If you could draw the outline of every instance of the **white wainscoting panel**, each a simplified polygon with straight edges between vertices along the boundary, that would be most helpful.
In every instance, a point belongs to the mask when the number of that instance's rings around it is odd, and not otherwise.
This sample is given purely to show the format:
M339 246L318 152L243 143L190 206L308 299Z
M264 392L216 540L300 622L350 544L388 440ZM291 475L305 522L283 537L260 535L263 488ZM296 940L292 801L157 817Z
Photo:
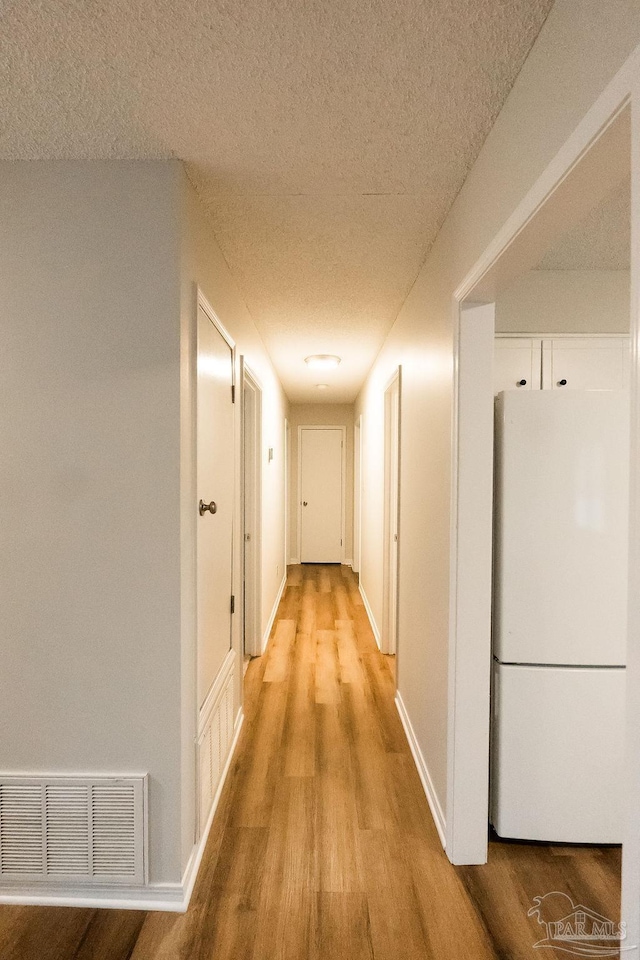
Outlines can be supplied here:
M209 819L210 813L234 738L234 719L236 714L234 699L234 665L236 657L234 651L230 651L213 685L200 714L198 742L198 792L199 800L198 823L198 837L202 836Z

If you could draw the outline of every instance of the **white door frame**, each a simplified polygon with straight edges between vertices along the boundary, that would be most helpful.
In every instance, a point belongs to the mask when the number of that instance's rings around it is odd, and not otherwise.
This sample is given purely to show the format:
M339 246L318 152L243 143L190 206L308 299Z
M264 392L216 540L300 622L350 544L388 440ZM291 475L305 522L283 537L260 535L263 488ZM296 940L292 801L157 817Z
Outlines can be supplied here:
M383 538L384 549L383 564L383 607L381 641L381 649L383 653L396 654L398 645L399 573L400 490L401 405L402 369L399 365L387 382L384 391L384 451ZM392 428L390 417L391 391L397 386L398 399L396 431L396 445L395 456L396 460L395 495L395 517L392 516L392 497L393 489L391 472L394 458L391 446ZM395 602L391 602L393 584L391 578L393 544L391 539L394 526L397 533L395 584Z
M486 449L481 451L476 481L484 489L479 512L470 513L479 494L468 482L474 454L468 423L478 423L485 432L493 406L493 393L479 385L464 350L470 300L491 305L498 288L536 264L562 225L578 220L603 197L601 183L629 166L624 156L625 125L615 122L632 100L632 287L631 334L634 351L632 367L632 490L628 686L633 693L628 737L629 793L636 802L626 830L623 863L623 915L635 944L640 933L640 739L640 470L636 465L640 456L639 333L640 329L640 46L604 91L480 257L456 291L453 300L455 395L453 415L452 525L450 580L451 606L449 649L448 780L446 811L446 851L453 863L483 863L487 857L488 794L485 784L488 765L489 699L485 667L478 675L468 667L487 647L486 612L492 600L486 560L490 551L491 503L486 491L492 482ZM487 368L488 341L492 338L491 306L476 314L484 329L475 334L484 345L480 362ZM480 633L468 629L476 617L482 626ZM473 565L480 580L474 584L471 572ZM482 771L482 788L478 786L478 771ZM481 723L471 721L481 713Z
M353 563L352 568L354 572L359 573L361 566L362 538L362 454L363 450L362 441L362 414L360 414L354 425L354 519L353 542Z
M454 334L454 439L453 446L455 486L452 495L451 526L451 566L449 674L449 730L454 742L454 750L449 742L447 797L455 798L455 807L447 803L446 828L446 851L452 863L485 863L487 856L489 805L489 760L492 588L493 504L493 437L494 403L493 374L495 308L493 304L460 306Z
M342 435L341 458L341 555L341 562L344 562L345 555L346 537L345 517L346 513L346 426L334 425L299 424L298 429L297 497L298 506L297 553L298 558L302 559L302 517L303 513L302 500L302 430L340 430Z
M241 524L243 579L242 606L242 633L245 654L252 656L260 656L262 652L262 609L261 600L262 588L261 563L262 553L262 388L260 382L246 362L245 357L240 355L240 380L242 388L241 429L242 434L241 447L241 503L242 511ZM254 497L253 564L249 574L253 582L254 609L253 613L254 637L246 637L246 584L247 572L244 566L245 550L244 545L247 537L246 520L246 504L248 494ZM254 475L250 484L251 489L247 491L246 476L245 398L245 386L252 390L255 396L255 415L253 453Z

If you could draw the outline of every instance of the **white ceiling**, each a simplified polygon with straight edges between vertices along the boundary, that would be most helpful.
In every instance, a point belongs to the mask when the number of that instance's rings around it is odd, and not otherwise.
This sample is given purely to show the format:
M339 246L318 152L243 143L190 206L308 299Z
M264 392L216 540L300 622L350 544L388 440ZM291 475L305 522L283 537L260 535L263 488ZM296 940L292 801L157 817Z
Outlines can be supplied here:
M552 4L552 0L178 0L10 0L4 3L0 36L0 156L7 159L180 157L209 211L216 235L292 401L352 401L396 316L433 239L497 115ZM344 360L321 395L302 359L311 352L338 353Z
M554 244L538 265L537 269L550 270L630 270L630 246L631 218L630 178L623 183L611 192L584 220L573 227Z

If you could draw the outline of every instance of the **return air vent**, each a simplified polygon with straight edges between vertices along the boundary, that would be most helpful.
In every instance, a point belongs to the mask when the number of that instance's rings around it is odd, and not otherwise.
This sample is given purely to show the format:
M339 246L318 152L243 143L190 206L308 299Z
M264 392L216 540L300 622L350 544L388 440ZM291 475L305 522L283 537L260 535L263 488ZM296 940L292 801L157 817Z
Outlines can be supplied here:
M54 777L25 778L0 775L0 881L79 881L97 884L124 884L139 885L145 883L145 858L144 854L146 778L95 778L89 779Z

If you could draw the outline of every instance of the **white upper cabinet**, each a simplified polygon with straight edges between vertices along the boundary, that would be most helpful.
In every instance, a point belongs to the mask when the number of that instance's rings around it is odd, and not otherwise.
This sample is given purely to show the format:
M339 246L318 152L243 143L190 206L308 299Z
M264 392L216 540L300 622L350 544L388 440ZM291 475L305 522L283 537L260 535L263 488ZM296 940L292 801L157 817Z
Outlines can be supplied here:
M626 389L629 384L629 359L630 347L628 338L563 338L544 340L542 365L543 389L608 390Z
M510 337L498 337L495 341L494 374L494 390L495 394L510 390L568 389L579 390L615 390L627 388L629 384L630 342L628 337Z
M496 338L495 344L494 367L494 373L495 393L513 389L528 390L539 390L541 385L541 340L533 338L521 338Z

